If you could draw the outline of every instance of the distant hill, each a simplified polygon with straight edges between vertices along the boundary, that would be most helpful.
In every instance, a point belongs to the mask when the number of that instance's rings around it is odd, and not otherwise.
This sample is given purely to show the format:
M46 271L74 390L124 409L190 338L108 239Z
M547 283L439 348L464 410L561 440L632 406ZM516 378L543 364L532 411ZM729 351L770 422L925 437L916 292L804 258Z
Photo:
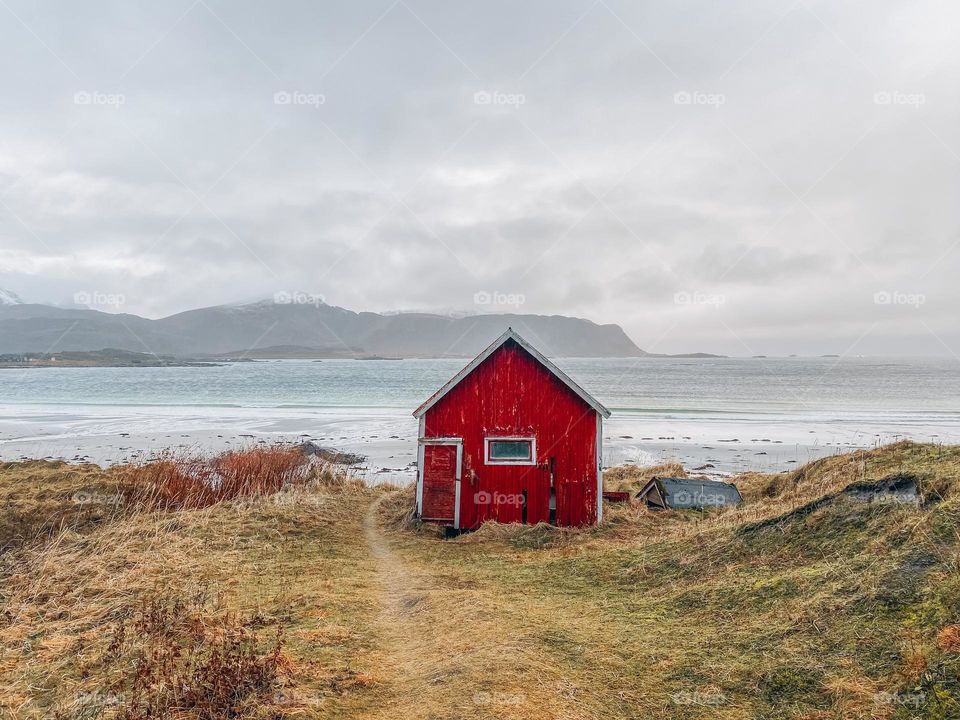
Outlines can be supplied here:
M325 304L287 304L264 301L243 305L226 305L192 310L155 320L128 314L116 314L19 302L0 305L0 354L99 350L109 348L182 357L239 355L261 349L252 356L267 357L262 348L284 348L284 357L473 357L510 325L548 355L559 357L646 357L617 324L598 325L588 320L562 316L495 314L459 317L421 313L384 314L352 311Z

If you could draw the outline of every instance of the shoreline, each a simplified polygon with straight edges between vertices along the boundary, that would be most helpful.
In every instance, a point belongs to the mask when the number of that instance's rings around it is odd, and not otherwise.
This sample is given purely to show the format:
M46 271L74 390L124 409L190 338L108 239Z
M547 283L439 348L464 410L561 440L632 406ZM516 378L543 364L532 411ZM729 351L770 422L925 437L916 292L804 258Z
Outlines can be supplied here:
M413 481L416 476L417 422L405 409L353 407L319 408L207 406L60 406L36 405L0 405L0 460L49 459L94 463L102 466L145 461L163 452L209 453L261 444L310 442L366 457L368 461L354 471L369 483ZM747 471L777 472L791 469L815 459L858 449L870 449L902 439L951 444L960 442L960 422L938 417L892 415L870 419L862 413L843 419L818 415L727 413L721 415L642 412L616 414L604 424L604 467L627 464L652 465L676 461L689 471L719 478Z

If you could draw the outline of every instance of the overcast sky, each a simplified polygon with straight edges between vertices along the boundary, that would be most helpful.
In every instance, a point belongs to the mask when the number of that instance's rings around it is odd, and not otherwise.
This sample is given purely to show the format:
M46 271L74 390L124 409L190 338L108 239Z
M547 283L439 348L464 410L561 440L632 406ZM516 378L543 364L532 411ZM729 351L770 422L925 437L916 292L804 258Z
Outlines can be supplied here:
M400 0L317 2L190 0L93 2L1 0L0 10L0 285L31 301L68 303L83 292L103 309L158 317L191 308L298 292L319 294L332 304L358 310L416 309L568 314L621 325L641 348L657 352L915 354L960 354L960 6L949 0L674 2L607 1L475 2Z

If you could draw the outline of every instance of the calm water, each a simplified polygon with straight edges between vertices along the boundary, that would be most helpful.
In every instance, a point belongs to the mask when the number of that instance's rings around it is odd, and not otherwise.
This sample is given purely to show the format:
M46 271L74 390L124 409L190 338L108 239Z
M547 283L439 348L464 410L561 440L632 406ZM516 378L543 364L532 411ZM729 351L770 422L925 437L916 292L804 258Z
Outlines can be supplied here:
M235 445L246 438L285 439L307 436L369 455L374 468L402 469L415 452L416 424L409 413L464 365L458 360L355 361L327 360L242 363L206 368L70 368L0 370L0 458L50 456L111 462L172 446L210 448ZM729 471L752 468L772 469L832 452L908 437L924 441L960 442L960 362L951 359L804 358L738 359L566 359L558 364L615 413L605 425L605 458L609 462L653 462L672 457Z
M566 359L558 364L613 411L640 412L770 413L891 413L896 415L960 413L960 362L952 359L787 359ZM373 407L413 409L464 365L461 360L421 360L375 361L326 360L241 363L205 368L62 368L0 371L0 404L183 406L292 407Z

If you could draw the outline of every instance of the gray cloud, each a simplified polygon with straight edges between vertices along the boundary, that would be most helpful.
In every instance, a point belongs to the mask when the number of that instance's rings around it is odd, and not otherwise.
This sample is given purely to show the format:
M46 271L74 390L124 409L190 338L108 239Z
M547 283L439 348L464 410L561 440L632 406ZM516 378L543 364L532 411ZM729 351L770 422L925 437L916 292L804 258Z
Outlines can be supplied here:
M960 10L934 2L667 4L556 2L462 4L408 0L397 3L112 2L86 3L9 1L0 10L0 60L5 68L0 104L0 284L31 300L57 300L93 288L125 295L127 311L153 315L301 288L353 309L472 309L477 290L524 296L523 312L571 314L621 324L640 345L662 351L795 352L960 353L955 275L960 267L960 53L954 40ZM920 307L875 301L883 292L924 295Z

